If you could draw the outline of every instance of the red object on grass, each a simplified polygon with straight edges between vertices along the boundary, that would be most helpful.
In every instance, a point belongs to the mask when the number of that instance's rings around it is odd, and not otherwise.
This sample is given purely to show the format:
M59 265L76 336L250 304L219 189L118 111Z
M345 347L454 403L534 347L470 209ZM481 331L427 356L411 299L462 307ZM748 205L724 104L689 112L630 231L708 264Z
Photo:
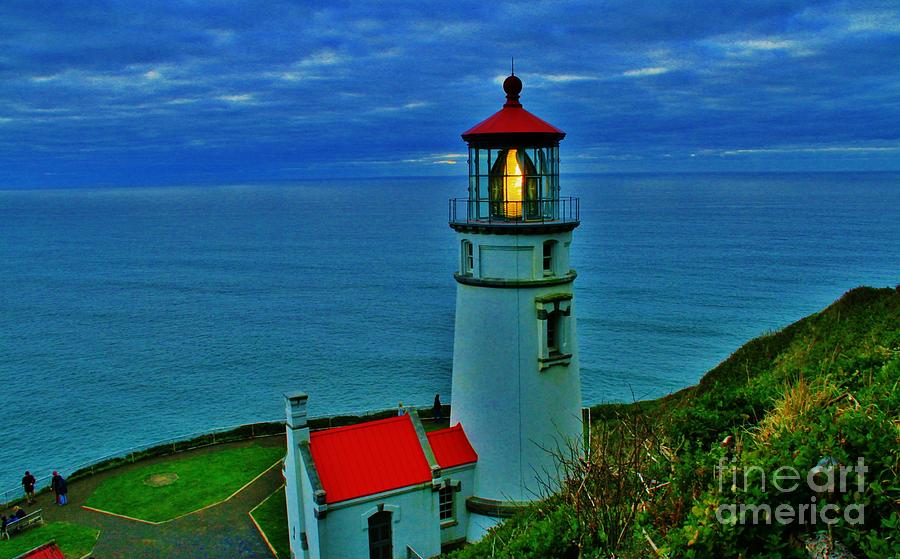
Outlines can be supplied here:
M396 417L343 427L329 429L311 433L311 453L329 504L430 481L431 477L430 468L409 415Z
M19 559L65 559L64 555L54 542L51 542L46 544L42 545L19 557Z
M460 465L476 462L478 458L477 454L469 442L461 424L451 427L427 433L427 437L435 457L441 468L449 468Z

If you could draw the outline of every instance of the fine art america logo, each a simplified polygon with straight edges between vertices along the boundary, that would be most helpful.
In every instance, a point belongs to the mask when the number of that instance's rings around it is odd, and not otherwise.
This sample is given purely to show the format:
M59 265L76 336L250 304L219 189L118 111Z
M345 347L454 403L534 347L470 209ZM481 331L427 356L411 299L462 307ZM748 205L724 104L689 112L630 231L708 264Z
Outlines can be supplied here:
M856 466L844 466L828 456L804 474L791 466L783 466L768 474L758 466L741 467L733 461L722 458L716 468L716 477L719 482L719 492L724 495L727 491L735 496L756 489L764 493L772 491L782 494L789 494L801 490L801 486L804 482L813 493L807 502L778 504L773 508L770 504L729 503L720 505L716 511L716 519L723 524L776 524L787 525L796 522L801 525L836 525L842 518L848 525L861 525L864 521L864 504L848 504L842 508L832 501L836 495L852 491L862 494L865 489L865 475L869 469L862 458L858 458Z

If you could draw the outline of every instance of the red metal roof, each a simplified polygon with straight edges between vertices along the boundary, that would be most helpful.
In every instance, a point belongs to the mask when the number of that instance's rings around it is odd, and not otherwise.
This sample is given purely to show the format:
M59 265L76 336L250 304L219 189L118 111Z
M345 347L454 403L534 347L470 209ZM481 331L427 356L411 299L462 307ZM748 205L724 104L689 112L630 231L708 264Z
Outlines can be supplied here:
M520 106L504 106L501 110L462 134L464 139L475 135L490 134L529 133L543 133L564 136L564 132L529 112Z
M476 462L478 458L477 454L469 442L461 424L458 424L452 427L427 433L428 439L433 452L441 468L446 468Z
M493 138L499 139L504 138L508 139L508 135L528 135L529 140L543 141L557 143L565 137L565 132L559 129L525 110L519 102L519 94L522 88L521 81L515 76L510 76L504 82L503 87L507 95L507 100L502 109L462 134L462 138L468 142L482 142L489 141Z
M311 453L322 485L326 492L326 503L333 503L431 481L430 468L409 415L395 417L349 426L324 430L311 433Z
M65 559L64 555L54 542L52 542L38 547L24 555L19 556L18 559Z

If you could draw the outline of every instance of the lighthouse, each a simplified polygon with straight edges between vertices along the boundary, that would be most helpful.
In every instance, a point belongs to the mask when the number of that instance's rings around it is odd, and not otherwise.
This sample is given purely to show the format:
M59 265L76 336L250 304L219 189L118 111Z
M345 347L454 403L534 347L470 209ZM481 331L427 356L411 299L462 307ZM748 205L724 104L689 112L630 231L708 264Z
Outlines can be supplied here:
M466 509L471 515L466 539L479 540L485 530L513 513L520 505L541 498L559 482L554 451L582 443L581 400L573 286L576 275L569 258L574 229L579 225L579 199L560 196L559 145L566 133L525 110L519 100L523 82L513 74L502 83L507 99L501 110L461 135L468 146L468 198L450 200L449 225L456 233L459 258L455 278L457 286L453 364L451 424L462 424L478 457L471 496L466 499Z

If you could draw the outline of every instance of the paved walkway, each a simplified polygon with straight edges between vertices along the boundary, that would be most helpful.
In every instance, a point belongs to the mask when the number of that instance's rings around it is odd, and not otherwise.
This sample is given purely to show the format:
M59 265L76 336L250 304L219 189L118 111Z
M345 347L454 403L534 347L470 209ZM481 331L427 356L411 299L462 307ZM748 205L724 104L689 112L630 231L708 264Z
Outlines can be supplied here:
M87 511L81 508L87 498L102 481L123 471L153 462L163 462L192 454L214 452L227 447L255 444L284 447L284 436L274 436L265 438L213 446L165 457L152 458L70 483L68 506L59 507L54 504L52 493L39 496L35 505L28 506L27 510L43 508L46 521L64 520L93 527L102 531L93 555L97 559L207 559L272 559L272 555L250 520L247 513L280 486L283 481L280 467L273 468L229 501L177 520L159 525L150 525Z

